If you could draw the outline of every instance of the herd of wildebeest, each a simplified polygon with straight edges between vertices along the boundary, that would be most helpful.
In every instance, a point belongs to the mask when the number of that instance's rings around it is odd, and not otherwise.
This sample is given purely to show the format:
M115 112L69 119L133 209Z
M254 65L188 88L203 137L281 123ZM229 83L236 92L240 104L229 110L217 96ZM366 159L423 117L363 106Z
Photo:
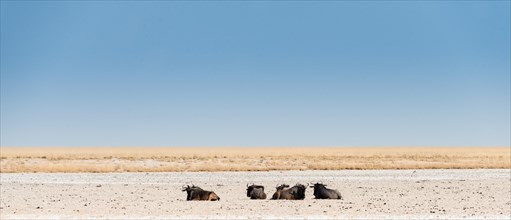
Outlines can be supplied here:
M274 200L303 200L305 197L305 191L309 184L306 186L299 183L292 187L286 184L277 185L276 190L271 199ZM212 191L207 191L195 185L190 186L188 185L183 187L182 191L186 191L187 195L186 201L198 200L209 201L219 201L220 197ZM320 183L310 184L310 187L315 189L313 195L314 195L316 199L342 199L341 195L338 190L332 189L328 189L325 184ZM252 184L250 185L247 184L247 196L251 199L266 199L267 197L264 191L264 186Z

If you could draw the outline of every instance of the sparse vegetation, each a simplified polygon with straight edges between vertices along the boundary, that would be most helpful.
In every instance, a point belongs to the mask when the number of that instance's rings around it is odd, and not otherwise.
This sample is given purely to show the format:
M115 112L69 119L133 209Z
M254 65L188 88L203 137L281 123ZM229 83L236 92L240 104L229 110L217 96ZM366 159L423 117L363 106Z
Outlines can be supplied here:
M81 147L57 148L42 147L38 148L27 148L1 147L0 173L23 172L159 172L182 171L258 171L281 170L332 170L355 169L460 169L511 168L511 151L509 147L481 147L477 148L463 147L430 147L370 148L362 147L358 148L338 147L326 148L322 147L272 148L267 147L255 148L240 147L236 148L186 148L164 147L159 148L151 147L144 148L122 147L107 147L85 148Z

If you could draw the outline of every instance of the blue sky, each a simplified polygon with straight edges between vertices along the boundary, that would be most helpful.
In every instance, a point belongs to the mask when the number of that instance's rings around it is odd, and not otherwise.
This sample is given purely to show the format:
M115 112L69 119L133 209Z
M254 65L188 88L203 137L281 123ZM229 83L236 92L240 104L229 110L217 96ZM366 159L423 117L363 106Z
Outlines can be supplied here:
M175 2L159 1L147 2L53 1L35 2L1 1L1 146L509 146L511 141L510 48L510 1L354 2L290 2L286 1L220 2Z

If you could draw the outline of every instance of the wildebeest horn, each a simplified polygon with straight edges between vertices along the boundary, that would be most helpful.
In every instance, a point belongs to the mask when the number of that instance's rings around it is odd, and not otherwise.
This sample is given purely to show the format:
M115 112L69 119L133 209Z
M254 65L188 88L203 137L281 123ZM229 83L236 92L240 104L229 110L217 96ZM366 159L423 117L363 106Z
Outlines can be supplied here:
M247 182L246 186L248 189L249 184Z

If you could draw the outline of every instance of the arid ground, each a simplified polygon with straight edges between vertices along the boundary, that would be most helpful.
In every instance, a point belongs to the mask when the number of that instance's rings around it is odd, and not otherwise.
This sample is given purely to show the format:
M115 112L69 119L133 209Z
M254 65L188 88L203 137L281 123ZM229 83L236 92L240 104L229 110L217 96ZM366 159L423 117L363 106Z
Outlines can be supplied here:
M23 218L120 218L185 218L314 218L473 218L508 219L511 214L511 151L509 147L475 148L426 148L422 147L382 148L213 148L77 148L15 148L1 147L0 174L0 219ZM312 189L307 189L305 201L251 201L246 196L246 183L263 184L270 199L276 184L314 183L321 182L340 191L345 199L333 201L313 200ZM214 190L222 199L218 202L187 202L181 188L184 184L196 184L207 190Z
M175 172L151 173L1 173L1 190L0 211L2 219L20 218L24 219L43 218L115 218L119 219L170 218L194 219L199 218L269 218L310 218L314 219L329 218L389 218L396 219L437 218L508 219L511 214L511 174L509 169L426 169L422 170L361 170L315 171L221 172ZM326 183L329 187L338 189L343 196L343 200L314 200L311 187L307 189L305 201L249 200L246 196L246 184L251 182L264 185L266 193L270 195L275 191L274 186L279 183L309 183L319 181ZM180 190L184 184L196 184L206 189L215 191L222 200L217 202L195 201L185 201L185 193Z
M511 149L507 147L429 147L371 148L367 147L359 148L342 147L322 148L309 147L287 148L273 148L267 147L255 148L181 148L171 147L149 148L104 147L92 148L77 147L61 148L42 147L38 148L0 147L0 172L5 173L28 172L169 172L192 171L260 171L283 170L309 170L396 169L496 169L511 168Z

